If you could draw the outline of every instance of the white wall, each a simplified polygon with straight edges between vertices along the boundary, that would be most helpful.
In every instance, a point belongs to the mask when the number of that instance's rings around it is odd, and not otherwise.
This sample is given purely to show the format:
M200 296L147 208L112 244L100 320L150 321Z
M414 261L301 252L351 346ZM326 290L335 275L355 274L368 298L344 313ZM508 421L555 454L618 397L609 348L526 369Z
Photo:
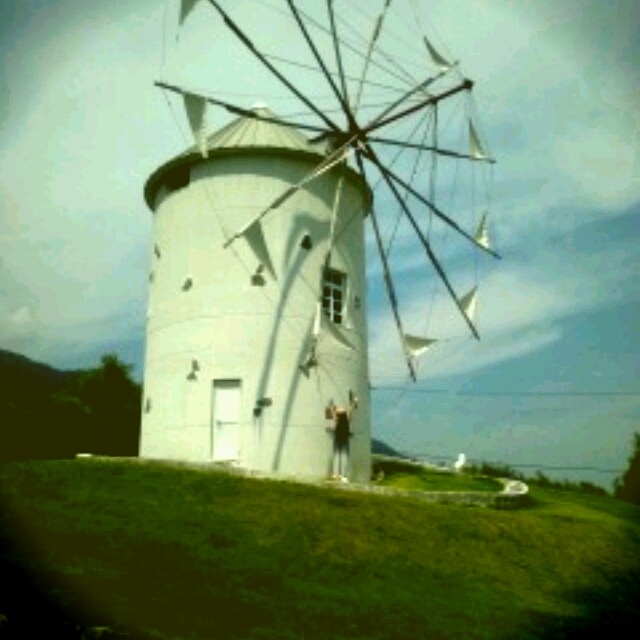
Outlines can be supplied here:
M150 288L145 367L144 394L151 399L151 411L143 413L140 456L201 461L209 459L211 446L211 408L212 380L219 378L242 379L240 463L246 467L279 473L319 477L326 475L331 454L331 439L323 411L330 398L340 405L347 402L349 388L362 400L354 418L355 435L351 441L352 479L369 480L370 440L363 215L364 196L355 180L345 180L332 267L347 273L347 325L342 329L357 349L350 351L323 334L318 349L319 365L307 379L298 368L305 356L319 290L321 269L327 248L330 212L338 174L325 174L263 219L263 230L278 279L275 283L265 271L265 287L251 286L250 277L260 263L242 237L223 250L224 237L242 227L293 182L305 175L315 164L308 159L243 154L214 157L191 168L190 186L158 198L154 221L154 241L162 251L159 259L152 254L153 281ZM256 419L252 412L258 397L271 397L273 403ZM299 247L301 238L309 232L315 244L310 252ZM195 358L201 367L194 382L186 379ZM194 281L190 290L182 292L182 284L188 276ZM354 296L361 298L360 310L354 309Z

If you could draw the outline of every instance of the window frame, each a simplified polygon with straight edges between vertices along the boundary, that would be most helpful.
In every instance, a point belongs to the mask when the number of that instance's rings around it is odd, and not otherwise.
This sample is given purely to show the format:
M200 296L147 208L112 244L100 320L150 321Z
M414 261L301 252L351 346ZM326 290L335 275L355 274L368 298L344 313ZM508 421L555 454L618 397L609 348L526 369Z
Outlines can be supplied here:
M322 285L322 310L331 322L344 327L347 325L347 306L348 286L347 273L331 267L327 267L323 270ZM335 281L337 277L340 281ZM328 294L325 292L329 290Z

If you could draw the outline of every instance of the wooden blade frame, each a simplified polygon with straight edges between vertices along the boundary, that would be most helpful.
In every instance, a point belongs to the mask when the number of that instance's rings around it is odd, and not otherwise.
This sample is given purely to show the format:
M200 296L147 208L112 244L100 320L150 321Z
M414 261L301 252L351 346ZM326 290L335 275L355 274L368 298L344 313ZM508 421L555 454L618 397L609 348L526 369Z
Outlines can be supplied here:
M411 379L415 382L417 381L413 360L407 350L404 339L404 332L399 312L397 299L387 259L384 250L381 236L375 213L372 206L370 213L377 245L383 269L384 278L387 294L392 310L395 322L401 342L403 351ZM359 152L357 152L356 157L361 172L366 181L364 165Z
M402 198L389 174L389 170L381 164L377 157L371 148L367 145L366 150L363 155L374 164L375 164L382 174L385 181L403 210L408 219L421 241L429 259L440 277L460 312L476 339L480 339L479 333L470 319L462 307L460 301L453 288L443 268L434 253L428 241L409 210L407 205Z

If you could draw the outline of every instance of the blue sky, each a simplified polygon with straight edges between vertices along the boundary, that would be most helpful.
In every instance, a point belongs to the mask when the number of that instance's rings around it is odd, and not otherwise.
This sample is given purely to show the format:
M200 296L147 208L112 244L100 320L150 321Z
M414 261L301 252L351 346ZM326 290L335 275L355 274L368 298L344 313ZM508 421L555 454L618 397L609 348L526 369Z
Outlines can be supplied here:
M374 391L374 434L402 449L455 458L461 450L471 457L520 463L624 469L633 432L640 429L638 384L640 291L636 284L640 265L640 17L632 2L461 0L451 2L421 2L423 26L443 54L459 60L465 74L475 80L473 107L482 137L496 159L490 195L490 231L503 260L485 259L434 223L432 239L458 290L479 284L478 326L483 340L474 342L452 308L407 224L399 227L391 260L407 331L446 339L421 359L419 388L443 392L421 394L411 387L401 391L406 379L371 237L368 267L371 374ZM120 5L90 1L22 2L3 2L0 44L0 346L61 367L92 366L106 350L115 350L141 374L151 221L142 197L143 181L156 166L188 145L186 122L175 100L173 113L152 81L161 78L226 96L247 107L260 98L281 114L303 111L238 47L208 4L201 1L175 40L178 4L147 0ZM257 10L254 2L224 2L262 48L303 61L312 61L285 15ZM468 229L480 210L483 172L459 173L453 189L454 167L440 161L438 191ZM403 28L399 14L391 14L380 45L411 69L420 67L418 34ZM356 26L343 34L359 46L379 8L360 16L351 1L342 3L341 20ZM336 106L314 75L296 72L296 81L325 107ZM387 234L396 211L387 193L378 191L375 205ZM453 101L450 138L455 143L467 106ZM613 474L559 471L555 475L610 483ZM228 114L214 110L208 121L212 130L228 121ZM299 4L322 21L319 5L300 0ZM357 74L361 61L346 54L346 65ZM318 35L320 48L330 61L330 42ZM369 79L385 82L381 70L371 69ZM389 134L406 139L407 130L395 126ZM397 170L410 171L410 158L402 158ZM412 2L393 0L401 14ZM469 184L476 179L473 211Z

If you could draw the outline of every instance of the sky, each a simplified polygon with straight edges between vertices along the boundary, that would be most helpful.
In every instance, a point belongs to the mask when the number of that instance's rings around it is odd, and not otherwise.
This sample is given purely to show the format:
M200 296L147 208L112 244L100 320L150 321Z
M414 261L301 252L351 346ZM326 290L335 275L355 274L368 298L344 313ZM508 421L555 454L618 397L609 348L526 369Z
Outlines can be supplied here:
M438 161L436 190L439 204L471 231L482 209L489 210L489 233L501 261L482 255L436 221L430 237L458 292L477 285L479 342L471 338L406 222L399 225L390 259L406 331L441 340L419 361L419 383L408 383L372 237L367 230L371 382L373 386L373 435L402 450L454 460L459 455L508 463L577 468L544 471L552 477L587 480L607 486L626 465L634 430L640 430L640 287L640 16L631 0L607 3L572 0L525 2L465 0L442 2L394 0L379 41L381 49L415 77L423 78L424 53L419 34L426 32L434 46L475 82L472 103L457 98L442 106L442 143L455 147L471 113L485 147L498 161L493 167ZM149 0L119 4L90 0L4 1L0 12L0 346L62 368L93 367L105 351L117 351L141 379L152 220L141 193L145 180L156 167L192 143L179 101L152 86L159 78L246 106L263 99L278 113L318 122L243 49L207 2L200 2L178 30L178 3ZM286 12L285 2L237 0L222 3L262 50L312 65L313 60ZM382 4L336 0L342 38L361 50ZM316 73L280 65L332 117L337 103ZM375 208L388 239L398 209L383 187L375 190ZM370 117L390 93L382 87L366 86L362 100L361 118ZM379 66L370 66L367 80L397 87L399 82ZM313 34L324 57L335 68L330 39L316 29ZM300 0L299 5L321 24L328 24L321 4ZM224 110L210 110L207 121L212 132L230 119ZM362 60L345 50L347 75L359 76ZM390 127L388 136L414 141L408 123ZM409 175L415 155L404 154L396 165L398 173ZM419 166L417 187L428 188L426 165ZM389 69L389 60L377 54L377 63Z

